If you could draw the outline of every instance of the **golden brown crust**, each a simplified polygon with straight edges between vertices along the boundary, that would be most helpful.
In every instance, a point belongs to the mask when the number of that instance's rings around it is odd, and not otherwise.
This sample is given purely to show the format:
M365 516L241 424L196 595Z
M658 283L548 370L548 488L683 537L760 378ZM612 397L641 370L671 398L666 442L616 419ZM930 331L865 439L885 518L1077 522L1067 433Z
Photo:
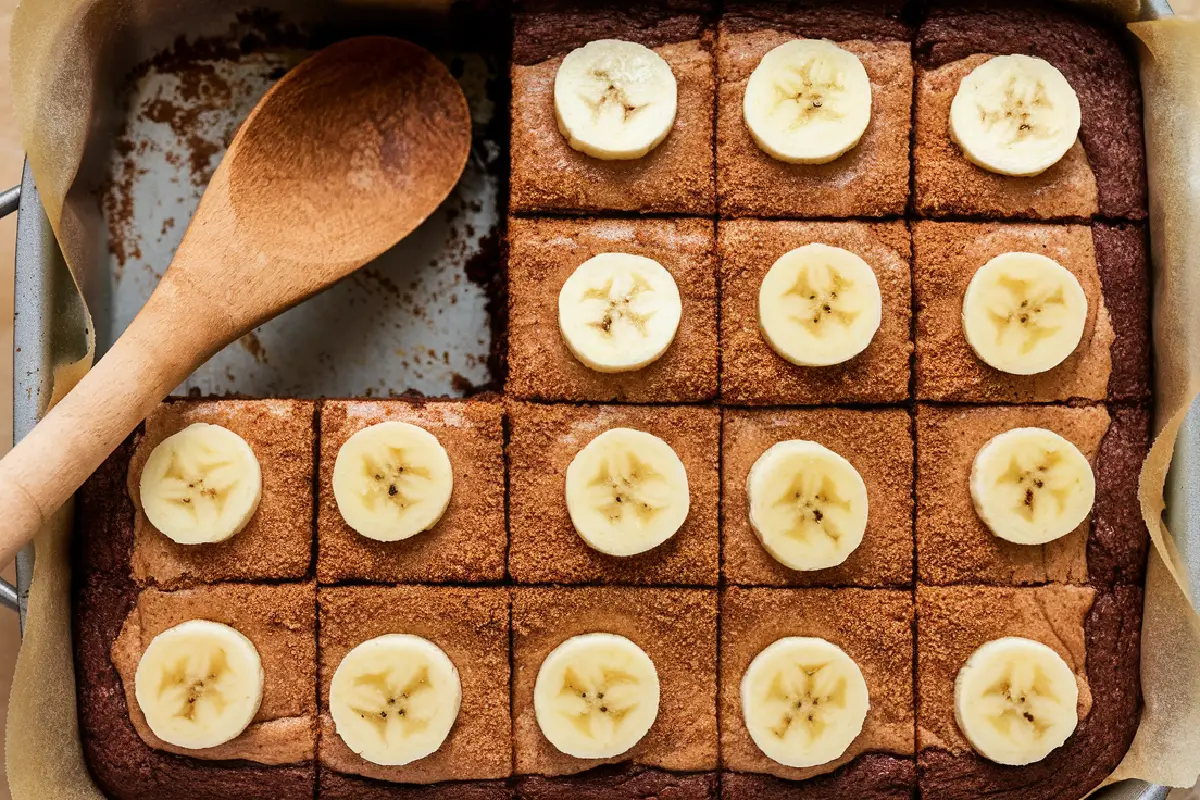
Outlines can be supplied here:
M518 587L513 590L513 682L515 769L517 774L568 775L605 763L622 762L680 772L708 771L717 767L716 684L716 637L717 593L711 590L610 587L547 588ZM610 760L580 760L560 752L543 737L534 715L533 690L539 668L550 651L572 636L596 632L626 636L644 650L654 663L660 682L660 706L656 721L645 737L628 752Z

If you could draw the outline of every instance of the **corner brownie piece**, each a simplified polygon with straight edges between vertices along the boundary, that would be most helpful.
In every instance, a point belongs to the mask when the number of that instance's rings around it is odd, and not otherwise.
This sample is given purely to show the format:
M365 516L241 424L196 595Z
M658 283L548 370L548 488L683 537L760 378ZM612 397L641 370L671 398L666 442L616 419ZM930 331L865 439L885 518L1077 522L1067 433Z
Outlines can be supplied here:
M318 589L321 724L320 761L324 772L331 771L351 780L333 781L348 789L352 787L378 797L408 797L402 792L416 784L434 784L449 781L465 782L481 798L494 798L499 788L487 782L510 776L512 746L509 695L510 669L509 665L510 591L501 587L478 588L411 586L376 587L358 586ZM328 707L330 687L334 674L345 655L364 641L388 634L411 634L426 638L442 649L458 669L462 690L462 706L449 736L435 753L407 765L387 766L371 763L353 752L338 735ZM399 794L389 794L381 781L392 782Z
M699 590L623 587L536 588L520 587L513 590L513 686L515 765L520 796L562 797L564 792L580 791L584 796L615 799L629 797L622 787L627 779L681 800L706 797L711 793L711 781L659 777L665 773L709 772L718 768L716 709L717 673L717 596L715 590ZM547 654L572 636L599 632L621 635L635 642L653 660L660 682L660 706L657 718L647 735L629 751L611 760L581 760L558 751L542 734L535 717L533 694L537 674ZM627 764L622 770L605 769L596 774L583 771L605 764ZM654 772L646 777L645 767Z
M868 753L885 753L898 761L912 761L914 756L913 649L913 604L911 592L894 590L836 589L742 589L728 588L722 600L720 710L722 766L736 772L765 774L788 780L787 784L802 792L807 779L832 773ZM754 743L745 725L740 699L741 680L752 660L769 645L782 638L795 636L824 638L845 651L862 670L870 698L870 707L861 732L840 759L810 768L786 767L768 758Z
M515 212L593 212L605 210L709 215L714 211L713 118L714 74L711 33L706 17L711 13L712 3L679 0L659 6L628 9L609 3L598 4L581 1L529 3L514 16L512 81L511 176L510 208ZM609 38L633 41L655 50L670 66L677 82L678 106L674 127L665 140L647 155L635 160L599 160L571 148L557 125L553 99L554 80L563 56L590 41Z
M916 536L918 580L927 584L977 583L1007 585L1039 584L1048 582L1102 585L1140 582L1148 534L1138 512L1137 479L1147 449L1147 412L1124 410L1111 415L1104 407L1025 406L976 408L920 406L917 413L917 489ZM1091 463L1097 482L1096 502L1088 519L1070 534L1043 545L1019 545L995 536L977 515L970 492L970 476L975 455L992 437L1017 427L1039 427L1051 430L1074 443Z
M506 538L504 514L504 475L502 413L499 403L486 401L341 400L324 402L321 412L321 460L318 493L317 536L317 579L324 584L353 580L376 582L485 582L503 579ZM343 520L332 491L332 476L339 449L352 435L365 428L386 421L401 421L420 426L436 436L450 457L454 484L449 505L439 521L431 528L402 541L382 542L362 536Z
M312 480L315 442L313 402L300 400L221 400L169 400L149 415L128 466L128 491L135 508L131 569L139 585L170 588L229 580L243 581L301 579L308 574L312 553ZM224 426L247 441L259 462L262 475L262 496L257 510L243 530L225 541L195 545L178 544L155 529L142 510L138 499L141 471L154 448L166 438L197 422Z
M901 2L855 2L833 5L802 1L783 3L749 2L727 3L717 34L717 117L716 126L717 204L721 216L800 217L899 216L905 209L909 189L912 80L911 29L901 18ZM746 83L764 54L793 38L826 38L860 58L872 85L872 116L861 141L853 149L828 164L792 164L777 160L760 149L745 126L742 109Z
M844 402L883 403L904 401L909 395L911 371L911 239L904 223L756 221L741 220L718 223L718 233L721 279L721 400L731 404L820 404ZM864 259L874 270L882 297L883 313L880 326L868 348L843 364L820 367L795 366L776 353L765 340L759 324L758 299L761 282L774 263L789 250L817 242L849 250Z
M699 219L513 219L509 223L509 371L505 389L510 396L535 399L576 401L687 402L713 399L717 391L717 363L718 359L715 243L713 222ZM674 277L684 309L674 341L660 358L635 372L603 373L592 370L576 358L564 342L558 323L558 297L564 283L581 263L604 252L629 253L657 260Z
M993 223L925 222L916 223L913 229L916 306L916 399L961 402L1046 402L1079 399L1141 402L1149 398L1149 277L1143 232L1135 227ZM1077 350L1055 368L1032 376L1003 373L980 360L964 338L961 318L963 296L977 269L996 256L1009 251L1035 252L1054 259L1078 278L1088 302L1088 318Z
M717 528L719 433L720 415L718 409L692 406L587 406L510 403L509 408L511 431L508 453L510 472L510 531L509 572L517 584L590 582L716 586L718 573L718 537ZM659 437L674 449L686 469L690 493L690 511L677 533L658 547L629 557L615 557L593 550L575 530L565 502L565 471L580 450L599 434L616 427L630 427Z
M746 411L726 410L723 422L722 487L723 575L727 583L745 585L838 586L886 587L911 585L913 550L913 454L911 421L907 410L854 410L825 408L813 409ZM823 445L849 460L862 477L868 493L868 521L862 543L841 565L819 571L795 571L776 561L762 545L750 525L747 479L754 462L772 445L790 439L807 439Z
M914 179L917 213L930 216L962 215L1038 219L1084 219L1094 216L1140 220L1146 217L1147 195L1140 92L1131 44L1115 21L1110 23L1075 8L1043 3L990 3L954 0L934 4L917 32L915 54L918 63ZM963 77L990 56L1018 53L1039 57L1059 68L1078 96L1082 119L1078 142L1060 162L1036 177L1016 177L994 174L967 161L948 135L949 107Z
M920 795L945 800L973 800L981 796L1003 800L1023 800L1033 793L1040 797L1083 797L1110 775L1128 749L1138 724L1140 706L1139 661L1142 591L1138 588L1125 586L1102 592L1082 587L993 588L960 586L956 587L920 587L917 591L917 736ZM972 652L987 641L1006 636L1021 636L1039 641L1056 650L1076 672L1080 682L1080 722L1065 744L1037 763L1016 767L997 764L975 754L957 727L953 711L954 683L958 671Z

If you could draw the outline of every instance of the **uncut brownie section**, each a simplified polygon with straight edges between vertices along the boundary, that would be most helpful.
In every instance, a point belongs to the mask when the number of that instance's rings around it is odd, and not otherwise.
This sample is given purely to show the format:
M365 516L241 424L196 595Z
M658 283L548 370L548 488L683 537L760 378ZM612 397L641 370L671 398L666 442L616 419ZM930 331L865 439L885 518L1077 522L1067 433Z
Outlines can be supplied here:
M578 774L603 764L624 764L617 774L635 777L649 785L674 786L680 800L710 796L713 776L656 778L641 775L648 767L654 774L711 772L717 768L716 692L717 688L717 596L715 590L673 589L634 587L574 587L550 588L518 587L513 590L513 688L515 763L520 796L553 796L553 788L594 790L597 797L625 797L619 781L609 781L614 769L600 770L596 781L588 780L594 773ZM629 751L612 759L578 759L558 751L542 734L536 720L533 701L534 684L542 662L553 649L572 636L603 632L626 637L642 648L654 663L660 682L659 714L647 735ZM556 778L579 774L577 779Z
M898 216L905 210L909 189L909 145L913 72L910 27L901 20L901 3L862 2L833 6L804 2L776 3L727 3L717 35L717 118L716 125L717 203L721 216L802 217ZM742 108L747 81L764 54L785 42L798 38L829 38L861 60L872 85L871 119L860 142L848 152L827 164L792 164L777 160L758 147L745 124Z
M508 454L510 474L510 531L509 572L518 584L590 582L713 586L717 584L718 566L717 505L720 412L714 408L691 406L638 406L542 405L514 402L508 405L511 428ZM591 549L574 528L565 501L565 471L580 450L601 433L616 427L632 428L659 437L674 449L687 471L691 505L686 520L675 535L662 544L646 552L627 557L610 556Z
M712 399L716 395L718 358L715 241L712 221L694 219L513 219L509 220L509 370L505 390L512 397L575 401L687 402ZM620 373L597 373L576 358L565 343L559 328L558 295L565 281L584 262L600 253L630 253L658 261L675 279L682 304L682 315L673 343L659 359L636 371Z
M167 400L147 417L129 463L127 489L134 506L131 570L139 585L172 588L221 581L284 580L305 578L309 571L312 553L312 479L314 460L314 402L300 400ZM257 510L240 532L221 542L185 546L170 539L152 526L141 507L139 482L143 468L153 449L168 437L197 422L222 426L239 435L250 445L260 465L263 489Z
M717 240L721 279L721 400L731 404L818 404L844 402L884 403L904 401L909 395L912 345L911 336L911 239L904 223L818 222L736 220L719 223ZM851 251L870 264L880 288L883 310L880 327L864 352L841 364L821 367L797 366L774 352L760 330L757 299L763 278L779 258L791 250L818 242Z
M714 76L711 29L707 20L713 4L687 1L630 9L614 3L528 2L514 17L511 113L511 210L518 213L623 211L708 215L714 212L713 116ZM674 125L664 141L645 156L631 160L600 160L573 149L558 128L553 99L554 80L564 55L592 41L609 37L636 42L654 50L671 68L677 83L677 112Z
M321 410L321 451L318 490L317 538L317 579L324 584L353 580L379 582L489 582L503 579L505 546L503 430L501 404L486 400L454 401L362 400L325 401ZM408 422L435 435L450 458L454 483L449 506L434 527L401 541L381 542L360 535L343 520L332 490L332 477L339 449L354 434L368 426L390 421Z
M407 785L469 780L481 797L495 797L500 787L478 782L506 778L511 774L512 741L509 696L510 668L509 664L510 592L504 587L352 586L319 588L318 597L320 620L319 660L321 668L320 705L320 760L323 768L350 779L332 781L341 788L371 789L379 796L398 796L386 793L382 785L364 779ZM348 652L368 639L390 634L411 634L427 639L443 650L458 670L462 692L461 708L451 733L434 754L404 766L377 765L358 756L338 736L329 708L330 685L337 667ZM396 785L396 791L413 787Z
M1086 12L1047 4L956 2L932 4L916 36L917 77L914 187L917 213L929 216L961 215L1035 219L1084 219L1097 214L1107 218L1144 219L1147 202L1140 96L1131 45L1117 23L1091 16ZM1016 53L1035 56L1048 61L1061 71L1078 96L1082 120L1078 142L1061 161L1035 177L1018 177L993 174L967 161L948 135L949 107L963 77L990 56Z
M720 714L722 766L735 772L764 774L796 782L831 773L869 753L885 753L897 760L912 762L914 755L913 649L913 599L909 591L850 589L742 589L732 586L722 597ZM750 737L745 723L740 698L741 680L753 658L774 642L785 637L819 637L843 649L863 672L871 702L862 730L842 756L829 763L807 768L785 767L765 756ZM854 780L844 777L839 780L848 789ZM796 790L802 791L804 784L791 783Z
M1014 800L1030 797L1083 797L1111 773L1127 750L1138 725L1140 701L1138 666L1142 595L1140 588L1125 586L1108 591L1058 585L1026 588L950 587L918 587L916 598L917 628L917 740L921 796L960 800L983 796ZM1076 673L1080 691L1078 727L1065 744L1040 761L1020 767L1002 766L976 755L958 728L954 717L954 682L959 670L973 651L988 641L1006 636L1028 637L1055 649Z
M722 486L723 575L728 583L738 585L848 586L879 587L911 585L914 541L912 526L913 492L913 454L911 420L906 409L856 410L825 408L785 410L725 410L723 423ZM841 564L824 570L797 571L778 563L762 545L750 525L747 479L754 462L771 446L790 439L813 440L846 458L862 476L868 495L868 521L861 545Z

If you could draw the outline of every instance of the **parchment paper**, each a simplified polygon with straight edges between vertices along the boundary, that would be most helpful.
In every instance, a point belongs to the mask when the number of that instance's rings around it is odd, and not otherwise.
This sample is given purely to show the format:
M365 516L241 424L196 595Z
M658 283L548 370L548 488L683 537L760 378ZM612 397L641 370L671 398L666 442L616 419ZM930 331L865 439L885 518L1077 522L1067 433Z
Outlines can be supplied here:
M1200 22L1168 20L1130 25L1142 45L1142 84L1145 101L1154 265L1154 328L1159 434L1142 474L1141 501L1154 543L1147 579L1142 658L1145 711L1132 748L1112 779L1132 777L1175 786L1191 786L1200 771L1200 619L1185 571L1162 519L1164 483L1180 422L1200 386L1200 336L1192 319L1200 305ZM11 56L15 107L24 144L46 211L77 285L99 264L100 214L91 191L98 178L89 172L88 152L112 146L115 99L111 93L131 66L165 46L174 33L206 34L211 21L248 4L242 0L23 0L13 19ZM14 800L99 800L102 796L88 776L78 735L70 624L69 510L62 511L39 536L24 639L13 684L6 735L7 772ZM56 366L54 398L62 396L90 366L93 350L90 319L72 320L87 337L87 358ZM289 16L322 4L331 16L339 7L335 2L269 0L251 5L287 7ZM1093 0L1133 20L1138 16L1138 0ZM443 9L450 0L370 0L372 5L415 5Z

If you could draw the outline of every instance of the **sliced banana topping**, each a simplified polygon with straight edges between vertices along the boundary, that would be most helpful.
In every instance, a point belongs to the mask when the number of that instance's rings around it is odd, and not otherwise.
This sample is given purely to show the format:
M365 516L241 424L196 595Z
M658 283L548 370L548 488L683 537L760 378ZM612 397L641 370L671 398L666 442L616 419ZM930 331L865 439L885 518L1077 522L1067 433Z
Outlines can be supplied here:
M616 556L629 556L655 548L674 535L686 519L690 506L689 486L685 467L671 446L656 436L629 428L614 428L600 434L579 451L566 471L566 503L574 527L588 545L599 552Z
M637 43L611 39L591 41L565 56L556 74L553 95L559 129L574 149L602 160L632 160L646 155L665 139L673 126L677 108L677 84L670 66L654 51Z
M848 460L818 443L802 440L790 440L778 443L763 453L751 468L747 481L750 522L763 547L778 561L791 569L805 571L824 569L843 563L862 541L867 522L868 502L866 486L859 473Z
M389 634L363 642L349 652L338 665L330 684L329 707L337 733L349 748L366 760L381 765L404 765L428 756L437 750L448 736L460 710L462 694L459 673L449 657L434 643L415 635Z
M380 541L396 541L409 538L435 525L449 505L453 487L453 475L449 456L436 437L422 428L405 422L391 421L370 426L352 435L340 448L335 462L332 486L338 509L347 523L363 536Z
M262 479L260 465L250 445L239 435L221 426L204 423L195 423L164 439L150 454L142 470L139 487L140 502L148 520L157 530L176 542L189 545L222 541L235 535L244 528L258 508L262 491Z
M593 633L573 637L563 642L548 655L539 669L534 690L534 708L539 727L546 739L560 751L576 758L593 759L610 758L626 752L640 741L653 725L659 711L660 685L654 663L640 647L626 637L604 633Z
M839 647L821 638L789 637L775 641L755 657L744 674L740 689L743 718L752 739L762 752L774 761L789 767L810 767L827 763L842 756L861 731L869 708L869 700L866 682L857 664Z
M950 137L961 147L966 158L986 170L1012 176L1036 176L1057 163L1075 143L1080 126L1081 116L1077 95L1060 71L1045 60L1024 55L1002 55L984 62L963 78L950 108Z
M629 253L602 253L582 263L565 282L559 294L559 327L566 343L577 359L595 371L609 373L638 370L661 357L673 341L681 318L682 308L678 287L672 275L657 261Z
M178 747L190 749L211 748L234 739L248 727L259 709L263 693L264 673L258 651L250 640L232 627L206 620L192 620L157 634L142 655L135 672L135 697L150 729L159 739Z
M1085 521L1094 502L1096 486L1090 463L1075 445L1060 435L1042 428L1028 427L1013 429L994 437L981 448L974 459L970 481L971 494L978 515L997 537L1020 544L1043 544L1069 534Z
M858 57L827 40L797 39L782 44L766 54L752 73L746 87L743 106L744 119L753 138L761 149L774 158L788 163L817 164L830 162L856 146L863 136L871 117L872 93L870 81Z
M1027 375L1048 371L1061 363L1075 350L1082 338L1087 318L1087 298L1078 280L1072 273L1050 258L1035 253L1009 252L997 256L979 268L965 291L962 314L963 330L968 343L979 358L996 369L1012 374Z
M841 248L815 243L789 251L779 258L765 276L760 287L758 307L760 327L766 341L781 357L794 364L805 366L826 366L847 361L867 348L879 327L882 315L882 301L877 279L871 267L857 255Z
M987 642L973 653L959 672L955 684L955 713L958 726L975 750L989 760L1005 765L1023 765L1039 761L1065 742L1077 725L1078 688L1075 675L1067 663L1050 647L1026 638L1008 637Z

